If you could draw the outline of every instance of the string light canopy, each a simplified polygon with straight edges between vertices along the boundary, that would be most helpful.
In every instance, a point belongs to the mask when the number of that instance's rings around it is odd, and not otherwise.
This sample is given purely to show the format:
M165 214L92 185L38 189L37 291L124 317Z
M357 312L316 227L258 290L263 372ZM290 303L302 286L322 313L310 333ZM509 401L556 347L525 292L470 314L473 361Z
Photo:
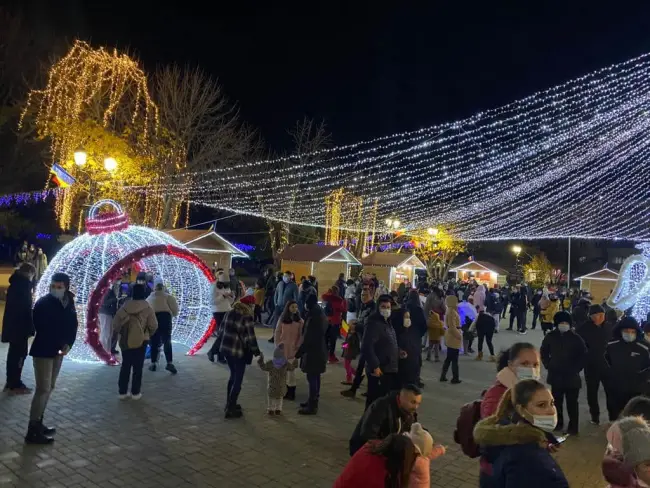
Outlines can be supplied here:
M35 289L37 298L49 293L51 278L55 272L65 272L71 277L71 290L75 295L75 304L80 325L77 340L69 355L74 360L90 362L103 361L109 364L117 364L116 358L101 346L98 313L102 302L110 287L128 269L134 267L142 271L153 273L156 280L160 280L179 303L179 316L173 319L172 340L188 347L190 354L194 354L209 338L215 326L210 305L211 283L215 280L210 270L199 258L169 234L154 229L128 225L128 217L119 204L111 200L101 200L92 207L86 222L88 232L76 238L62 248L50 263ZM108 206L111 211L101 211Z
M360 202L358 206L342 206L339 219L341 229L372 232L375 219L380 231L390 232L387 222L397 220L405 234L429 228L453 229L455 237L468 240L533 239L571 237L643 240L650 238L647 204L650 188L642 179L650 164L650 76L650 54L599 70L496 109L481 112L462 120L312 153L309 157L289 157L230 166L197 173L179 175L154 190L160 195L187 196L195 204L304 225L327 226L326 197L339 188ZM130 189L150 194L150 187L135 187ZM288 204L297 198L298 212Z

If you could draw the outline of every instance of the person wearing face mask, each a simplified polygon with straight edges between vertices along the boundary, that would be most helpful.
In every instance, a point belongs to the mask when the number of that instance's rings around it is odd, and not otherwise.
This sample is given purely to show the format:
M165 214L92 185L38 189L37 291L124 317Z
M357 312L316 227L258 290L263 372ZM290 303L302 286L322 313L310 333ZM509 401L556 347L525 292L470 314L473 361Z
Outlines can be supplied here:
M626 416L615 422L607 431L608 450L617 455L617 470L610 467L602 469L606 480L611 483L608 488L648 488L650 484L650 428L644 418L640 416Z
M211 293L211 297L213 316L216 323L215 331L218 335L224 321L226 314L231 311L234 300L234 295L229 288L229 278L222 272L217 274L217 279L212 286ZM216 340L207 354L210 361L214 363L214 357L218 355L220 344ZM225 362L224 358L219 358L221 363Z
M376 304L372 298L374 295L369 289L362 291L360 296L361 306L358 313L357 318L354 324L356 334L361 338L361 345L369 317L376 312ZM364 376L363 374L366 363L365 358L361 350L361 354L359 357L357 366L352 384L350 388L341 392L341 395L348 398L354 398Z
M43 423L43 416L52 391L55 386L62 364L64 356L68 354L76 339L78 323L75 305L75 296L69 291L70 277L64 273L54 273L51 278L50 293L40 298L34 306L33 313L35 336L31 346L30 353L33 359L35 381L36 385L31 405L28 431L24 441L29 444L51 444L54 440L52 436L57 430L46 427Z
M283 313L278 322L274 333L275 343L284 345L283 350L285 359L290 362L294 359L302 338L304 323L300 315L297 302L290 300L285 306ZM295 400L296 386L296 381L295 370L287 370L286 378L287 392L283 399L290 400Z
M118 308L118 301L121 291L121 280L119 279L114 282L105 295L99 310L98 319L99 317L100 331L100 341L104 350L111 353L113 334L113 320Z
M48 264L48 260L42 249L43 248L38 248L37 253L34 259L34 266L36 270L35 278L35 282L38 282L43 275Z
M521 380L505 393L495 415L482 420L474 428L474 439L480 445L485 456L492 463L493 473L490 486L496 488L524 487L531 488L569 488L569 484L560 467L551 454L552 446L557 445L558 441L552 434L557 421L557 413L551 392L540 382L534 379Z
M399 351L398 374L399 380L401 385L418 384L420 376L421 364L421 348L422 338L421 333L413 323L409 310L405 310L400 313L401 317L395 317L394 321L391 319L395 329Z
M133 287L136 285L141 285L145 287L145 299L151 294L152 290L148 283L147 278L147 273L143 272L138 272L135 282L131 283L129 287L129 297L132 297L133 291Z
M298 302L299 298L299 293L297 285L292 279L292 273L286 270L282 276L282 281L279 282L276 288L274 300L275 306L274 318L271 323L275 327L287 303L291 300ZM274 342L274 337L272 336L269 340L270 344Z
M519 380L534 379L540 379L540 366L541 362L539 353L533 344L522 342L513 344L509 349L501 352L497 364L497 374L495 383L485 392L481 401L480 412L480 418L483 419L495 414L502 399L507 390L512 388ZM480 459L480 488L492 488L492 465L483 454Z
M609 367L608 375L609 389L607 398L610 421L615 421L626 404L632 397L648 393L648 383L650 368L650 348L643 338L643 333L636 320L632 317L624 317L613 330L612 339L606 347L605 359Z
M458 305L458 299L453 295L448 295L445 302L447 309L444 319L444 324L446 328L444 337L447 348L447 355L443 364L440 381L447 382L447 373L451 365L452 371L452 384L460 384L459 373L458 359L463 337L461 330L461 319L457 309Z
M598 400L598 392L600 383L606 384L607 364L605 361L605 354L606 348L611 338L613 330L613 325L605 321L605 310L599 305L592 305L589 309L589 319L581 326L577 328L576 332L581 336L585 343L588 350L584 373L587 390L587 397L592 424L599 425L600 419L600 410Z
M34 267L28 263L24 263L9 277L9 285L6 295L6 303L4 311L2 326L2 343L9 343L6 362L6 383L3 391L13 394L27 394L32 392L22 381L21 374L28 351L28 339L34 335L34 326L32 316L32 282L35 272Z
M399 350L395 331L390 321L391 314L392 300L389 295L381 295L377 302L377 311L370 316L362 340L361 351L366 363L366 371L368 378L368 388L366 400L366 409L370 406L374 400L386 394L397 386L398 378Z
M547 383L551 385L553 395L558 414L558 422L556 428L559 432L564 426L563 406L565 397L569 420L567 433L571 435L578 435L579 416L578 399L581 386L580 372L584 368L587 357L587 349L583 340L572 328L572 318L568 312L558 312L554 318L555 329L545 336L540 349L542 362L548 371Z

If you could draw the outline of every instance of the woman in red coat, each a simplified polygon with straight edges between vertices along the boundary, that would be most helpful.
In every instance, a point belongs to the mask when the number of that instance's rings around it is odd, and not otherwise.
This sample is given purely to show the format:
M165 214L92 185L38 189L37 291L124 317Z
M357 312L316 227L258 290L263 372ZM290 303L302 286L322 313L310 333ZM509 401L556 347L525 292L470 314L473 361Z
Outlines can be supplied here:
M347 310L347 303L345 299L340 296L338 287L334 284L322 297L324 304L323 308L328 320L329 326L326 335L326 341L328 346L329 356L329 363L331 364L340 362L336 356L336 343L340 333L340 329L343 317Z
M355 453L334 483L333 488L408 488L410 476L418 454L414 444L407 435L393 434L381 441L372 441L367 443Z
M497 374L496 381L484 394L481 403L481 420L495 414L503 395L508 389L513 387L517 381L525 379L540 379L540 355L535 346L529 343L515 343L507 350L501 353L497 366ZM480 488L492 488L492 465L482 456L480 460ZM517 429L516 424L512 429Z

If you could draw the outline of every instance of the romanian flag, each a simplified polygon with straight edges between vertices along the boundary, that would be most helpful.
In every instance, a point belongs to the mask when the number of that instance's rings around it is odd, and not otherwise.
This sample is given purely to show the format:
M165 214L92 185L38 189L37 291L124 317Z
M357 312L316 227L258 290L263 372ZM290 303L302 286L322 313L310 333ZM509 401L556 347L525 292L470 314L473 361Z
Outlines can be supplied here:
M53 175L52 179L57 186L61 188L66 188L74 184L76 180L58 164L54 163L52 166L50 171Z
M345 320L342 320L342 322L340 328L340 334L344 339L345 337L346 339L349 328L349 326Z

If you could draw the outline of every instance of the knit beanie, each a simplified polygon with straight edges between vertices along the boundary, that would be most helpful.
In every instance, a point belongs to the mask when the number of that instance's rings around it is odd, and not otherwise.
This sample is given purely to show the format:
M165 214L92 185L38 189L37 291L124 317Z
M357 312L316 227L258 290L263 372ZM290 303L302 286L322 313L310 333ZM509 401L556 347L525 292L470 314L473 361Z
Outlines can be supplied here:
M285 357L284 350L284 344L279 344L274 350L273 357L274 359L283 358Z
M70 276L65 273L59 272L57 272L52 275L51 280L52 284L53 283L55 282L64 283L66 289L69 289L70 283Z
M624 462L628 467L633 468L646 461L650 461L650 426L644 421L642 417L626 417L617 421L615 424L620 434L622 451Z
M639 330L639 325L637 321L634 317L628 316L626 316L620 320L617 326L617 329L621 330L626 329L634 329Z
M594 315L600 313L605 313L605 312L604 308L600 305L598 304L594 304L589 307L588 311L588 315Z
M433 449L433 439L431 435L425 430L423 428L421 424L416 422L411 427L410 432L404 434L409 437L413 443L420 455L424 457L428 457Z
M554 316L554 324L556 327L561 323L567 323L572 326L572 315L565 311L559 311L561 312L557 312Z

